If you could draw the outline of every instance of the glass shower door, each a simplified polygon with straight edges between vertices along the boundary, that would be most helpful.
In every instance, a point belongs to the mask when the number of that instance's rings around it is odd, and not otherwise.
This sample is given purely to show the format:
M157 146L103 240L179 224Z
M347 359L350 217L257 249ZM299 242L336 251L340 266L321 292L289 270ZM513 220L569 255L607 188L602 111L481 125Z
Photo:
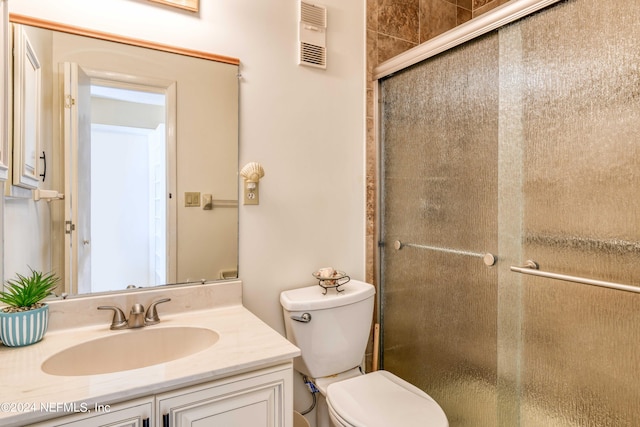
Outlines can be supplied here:
M496 426L497 308L497 269L483 263L483 253L497 253L498 151L498 36L491 34L440 56L396 75L382 83L384 160L383 169L383 281L382 295L383 331L382 338L384 367L425 390L442 406L452 425L480 426Z

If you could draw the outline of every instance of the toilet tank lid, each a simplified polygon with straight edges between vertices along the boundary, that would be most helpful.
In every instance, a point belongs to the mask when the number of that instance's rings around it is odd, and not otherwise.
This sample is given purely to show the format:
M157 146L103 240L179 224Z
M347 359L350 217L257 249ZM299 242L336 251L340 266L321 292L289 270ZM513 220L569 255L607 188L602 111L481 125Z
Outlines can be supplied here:
M340 288L343 292L337 292L336 289L330 288L326 290L326 295L324 289L318 285L284 291L280 295L280 302L284 309L291 311L314 310L320 310L352 304L367 299L375 294L375 288L371 284L355 280L351 280Z

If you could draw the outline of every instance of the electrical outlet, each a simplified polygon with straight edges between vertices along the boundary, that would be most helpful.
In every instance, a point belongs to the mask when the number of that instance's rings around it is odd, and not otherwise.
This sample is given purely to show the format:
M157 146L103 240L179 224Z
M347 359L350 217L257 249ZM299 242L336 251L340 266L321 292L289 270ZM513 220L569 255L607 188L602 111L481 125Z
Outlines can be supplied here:
M243 205L259 205L259 182L251 183L245 181L244 186L244 196Z

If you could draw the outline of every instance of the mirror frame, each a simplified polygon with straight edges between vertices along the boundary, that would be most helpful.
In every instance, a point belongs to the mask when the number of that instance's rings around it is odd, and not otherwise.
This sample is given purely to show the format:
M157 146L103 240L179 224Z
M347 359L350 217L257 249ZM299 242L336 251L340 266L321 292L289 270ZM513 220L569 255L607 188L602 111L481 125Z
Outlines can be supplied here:
M183 48L119 35L55 22L13 13L9 13L9 19L10 23L21 24L83 36L141 47L198 58L236 65L240 65L240 60L236 58L207 52Z

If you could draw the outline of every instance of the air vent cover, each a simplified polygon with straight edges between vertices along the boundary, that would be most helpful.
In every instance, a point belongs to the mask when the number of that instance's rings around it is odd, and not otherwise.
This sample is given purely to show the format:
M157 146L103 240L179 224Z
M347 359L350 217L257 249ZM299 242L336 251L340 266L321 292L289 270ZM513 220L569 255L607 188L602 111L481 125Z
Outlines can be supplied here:
M327 18L327 12L325 7L304 2L300 2L300 9L299 34L299 65L303 65L326 69L326 40Z

